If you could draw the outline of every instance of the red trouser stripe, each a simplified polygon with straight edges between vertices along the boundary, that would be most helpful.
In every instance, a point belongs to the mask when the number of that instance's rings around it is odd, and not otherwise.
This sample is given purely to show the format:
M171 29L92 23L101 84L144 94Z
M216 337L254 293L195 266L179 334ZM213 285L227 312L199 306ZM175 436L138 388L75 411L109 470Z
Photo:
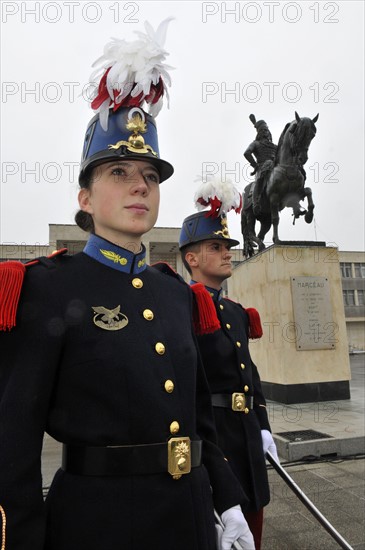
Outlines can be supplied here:
M263 525L263 508L256 512L248 512L244 514L248 524L253 536L255 544L255 549L260 550L261 546L261 542Z

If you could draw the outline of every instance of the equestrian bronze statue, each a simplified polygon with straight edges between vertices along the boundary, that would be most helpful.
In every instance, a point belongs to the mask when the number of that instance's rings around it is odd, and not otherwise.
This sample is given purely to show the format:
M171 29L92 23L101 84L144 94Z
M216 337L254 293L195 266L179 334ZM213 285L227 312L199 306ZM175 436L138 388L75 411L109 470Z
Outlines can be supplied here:
M305 117L301 118L295 111L295 121L287 123L280 137L278 145L273 144L271 134L264 120L256 121L255 116L250 114L250 119L257 130L256 140L250 144L244 154L254 169L251 175L255 175L255 181L246 186L243 195L243 205L241 217L241 225L243 237L243 255L250 258L255 252L256 247L260 251L265 248L264 239L272 224L273 227L273 241L276 245L281 242L278 235L279 212L286 207L293 208L294 221L304 215L305 222L312 223L314 206L311 189L305 186L306 175L303 165L308 161L308 148L316 133L315 124L319 118L318 114L312 119ZM260 222L261 226L257 236L255 232L256 221ZM307 209L303 208L299 203L307 198Z

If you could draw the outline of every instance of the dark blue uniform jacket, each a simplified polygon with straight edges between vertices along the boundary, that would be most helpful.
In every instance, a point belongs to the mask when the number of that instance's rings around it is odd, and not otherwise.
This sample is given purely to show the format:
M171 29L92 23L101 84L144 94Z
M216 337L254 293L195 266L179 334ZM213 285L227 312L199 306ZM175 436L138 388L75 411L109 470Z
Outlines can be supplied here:
M228 299L213 299L214 304L221 329L209 334L197 336L206 374L212 394L231 394L237 392L244 393L248 402L253 396L253 409L245 412L238 412L228 408L214 407L214 412L219 444L241 484L249 500L249 505L244 501L241 506L248 511L257 511L269 502L269 490L267 474L262 444L261 429L270 430L265 400L262 390L258 371L250 356L248 345L249 321L247 313L241 305Z
M83 253L70 257L64 256L48 261L50 266L38 265L28 269L21 296L16 327L9 333L1 333L0 472L0 503L6 515L6 550L139 550L146 548L165 550L214 550L213 504L220 513L244 499L238 482L217 446L209 391L197 348L191 320L192 296L189 286L150 267L138 275L143 284L137 288L132 284L136 276L109 268ZM40 457L44 431L62 443L87 446L130 445L164 442L171 438L171 425L175 420L179 426L177 435L203 440L203 464L175 481L168 473L103 477L76 475L59 470L51 486L45 505L43 501ZM128 322L120 331L103 330L94 323L94 306L112 310L118 306ZM175 384L172 392L165 389L167 379ZM156 343L164 344L164 354L156 351ZM143 314L146 309L153 313L147 320Z

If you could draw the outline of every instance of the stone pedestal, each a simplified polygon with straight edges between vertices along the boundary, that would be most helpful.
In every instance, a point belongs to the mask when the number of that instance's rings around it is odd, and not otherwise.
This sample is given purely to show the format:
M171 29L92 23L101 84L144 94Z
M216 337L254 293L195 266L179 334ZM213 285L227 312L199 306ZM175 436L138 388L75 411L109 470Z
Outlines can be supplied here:
M311 243L274 245L237 266L228 282L228 296L246 307L255 307L260 313L264 334L260 340L251 340L250 347L252 357L259 370L266 398L286 404L346 399L350 399L349 380L351 379L340 270L337 248Z

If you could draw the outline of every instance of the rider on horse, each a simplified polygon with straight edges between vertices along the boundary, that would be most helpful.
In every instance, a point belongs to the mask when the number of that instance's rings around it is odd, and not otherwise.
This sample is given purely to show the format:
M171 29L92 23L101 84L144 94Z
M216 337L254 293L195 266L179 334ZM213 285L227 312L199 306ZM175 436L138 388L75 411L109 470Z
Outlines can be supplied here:
M264 120L256 121L255 117L252 113L249 117L257 131L256 139L248 147L244 153L244 155L254 169L251 175L256 175L255 181L253 184L253 211L255 215L260 214L261 210L260 201L263 189L266 181L274 165L277 147L272 141L272 136L266 123Z

